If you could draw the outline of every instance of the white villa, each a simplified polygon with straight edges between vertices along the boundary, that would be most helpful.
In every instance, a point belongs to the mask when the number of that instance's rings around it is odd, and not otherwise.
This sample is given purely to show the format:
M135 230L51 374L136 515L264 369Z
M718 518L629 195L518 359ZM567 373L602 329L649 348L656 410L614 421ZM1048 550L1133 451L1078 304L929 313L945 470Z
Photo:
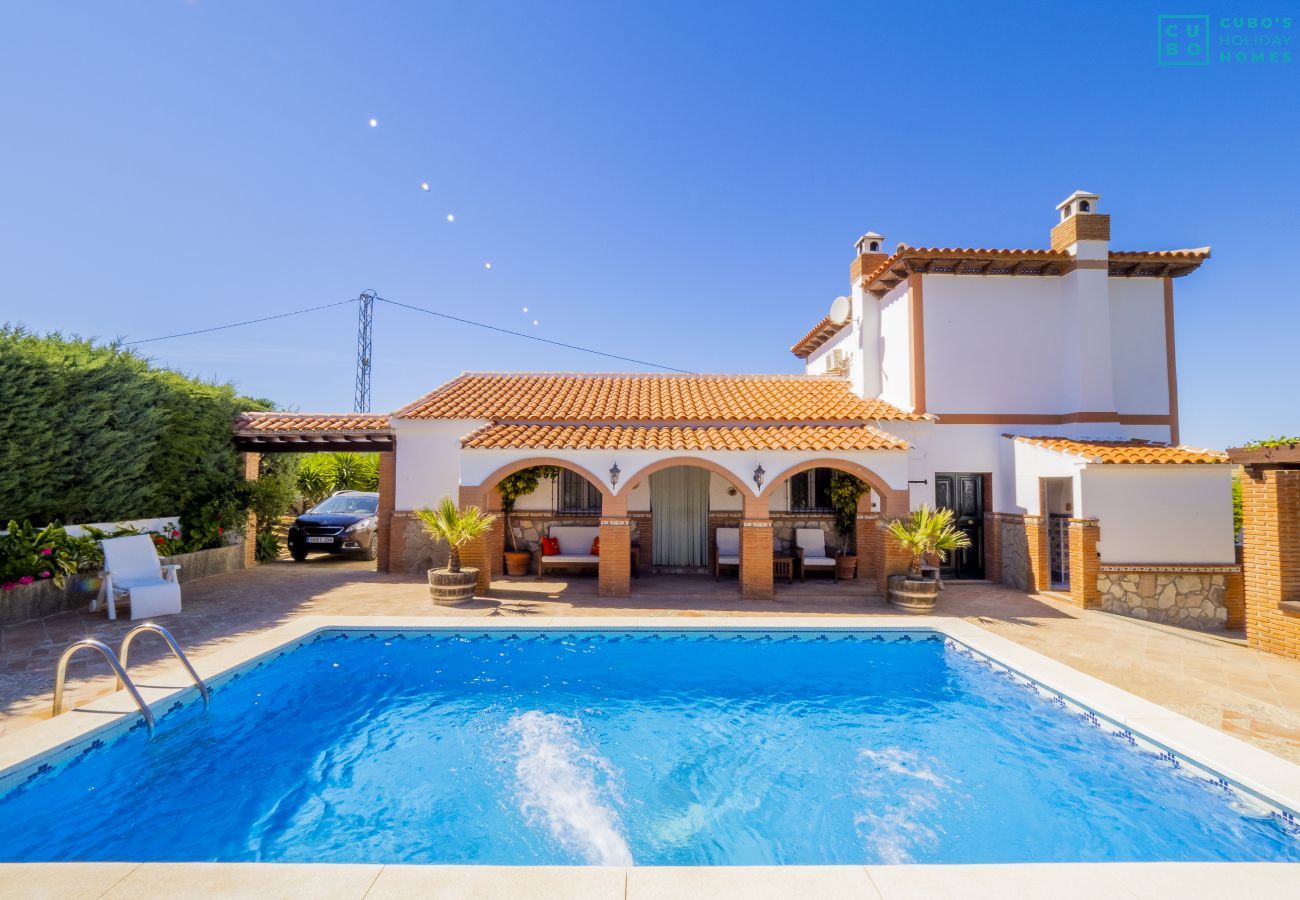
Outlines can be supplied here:
M999 580L1027 590L1058 590L1076 603L1184 625L1241 624L1242 594L1231 512L1231 466L1224 454L1179 446L1173 311L1174 280L1197 270L1210 250L1116 251L1110 248L1110 221L1096 195L1077 191L1060 204L1048 249L964 249L887 246L882 234L864 234L850 267L850 290L790 349L805 365L804 375L464 374L389 415L250 413L236 421L236 442L250 454L344 447L381 451L381 568L426 569L439 555L419 530L411 511L449 496L490 509L500 508L495 485L510 473L537 465L560 466L560 474L520 501L511 521L515 541L533 547L555 523L599 528L599 592L617 598L635 590L634 574L706 571L717 527L740 528L739 592L748 599L774 595L774 560L787 554L795 527L821 527L832 546L856 557L855 577L873 591L907 562L878 524L923 505L951 507L973 544L945 564L945 578ZM872 488L860 503L853 534L843 541L834 529L827 487L834 469L856 475ZM507 536L501 523L468 557L482 566L480 588L501 571Z

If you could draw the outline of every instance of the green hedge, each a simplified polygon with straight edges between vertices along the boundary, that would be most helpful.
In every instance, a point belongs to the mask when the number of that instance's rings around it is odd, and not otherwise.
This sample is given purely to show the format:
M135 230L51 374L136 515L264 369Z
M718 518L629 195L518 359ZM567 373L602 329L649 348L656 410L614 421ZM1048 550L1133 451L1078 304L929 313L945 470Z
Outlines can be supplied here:
M104 522L179 514L188 545L217 545L219 528L239 527L250 498L231 439L231 421L238 411L271 408L271 403L239 396L231 385L206 382L151 365L147 359L123 347L53 334L41 336L7 325L0 330L0 522L27 520L38 524Z

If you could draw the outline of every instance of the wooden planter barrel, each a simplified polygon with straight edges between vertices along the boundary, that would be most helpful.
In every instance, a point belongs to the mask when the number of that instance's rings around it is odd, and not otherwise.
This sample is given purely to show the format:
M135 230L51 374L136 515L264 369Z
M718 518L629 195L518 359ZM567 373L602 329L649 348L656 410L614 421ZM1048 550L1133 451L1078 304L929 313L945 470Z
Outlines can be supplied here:
M903 611L915 613L931 613L934 609L940 587L938 580L921 578L915 579L905 575L891 575L889 579L889 601Z
M437 605L453 605L473 599L478 573L478 568L462 567L459 572L454 573L444 569L428 569L428 580L431 599Z

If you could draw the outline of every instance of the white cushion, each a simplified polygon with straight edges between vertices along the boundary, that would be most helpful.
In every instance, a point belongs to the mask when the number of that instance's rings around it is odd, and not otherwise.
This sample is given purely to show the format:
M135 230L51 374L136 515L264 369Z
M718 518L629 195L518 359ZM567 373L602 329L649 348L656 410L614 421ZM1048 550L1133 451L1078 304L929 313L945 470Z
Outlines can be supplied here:
M562 526L556 525L550 527L548 536L559 541L560 553L567 556L572 556L588 554L593 543L599 535L600 531L598 526ZM547 558L556 559L555 555Z
M545 563L555 563L572 564L586 563L599 564L599 557L595 555L567 554L563 554L544 555L541 560Z
M739 537L739 528L717 528L715 536L716 545L720 557L738 557L740 544Z
M718 563L724 565L740 565L740 557L737 555L720 555L718 558Z
M805 556L803 563L805 567L833 567L837 564L833 558L825 557L811 557Z
M827 558L825 543L825 532L819 528L797 528L796 533L796 543L804 552L806 562L813 558Z

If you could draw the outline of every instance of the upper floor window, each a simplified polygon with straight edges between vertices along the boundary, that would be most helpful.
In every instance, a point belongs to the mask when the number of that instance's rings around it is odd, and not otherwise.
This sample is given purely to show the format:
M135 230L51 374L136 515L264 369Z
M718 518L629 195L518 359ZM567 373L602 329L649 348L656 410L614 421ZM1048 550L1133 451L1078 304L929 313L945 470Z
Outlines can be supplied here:
M831 478L834 470L830 468L815 468L790 477L788 484L790 511L823 513L833 511L830 490Z
M568 469L561 469L557 487L557 512L568 514L600 514L602 506L602 499L600 491L582 476Z

